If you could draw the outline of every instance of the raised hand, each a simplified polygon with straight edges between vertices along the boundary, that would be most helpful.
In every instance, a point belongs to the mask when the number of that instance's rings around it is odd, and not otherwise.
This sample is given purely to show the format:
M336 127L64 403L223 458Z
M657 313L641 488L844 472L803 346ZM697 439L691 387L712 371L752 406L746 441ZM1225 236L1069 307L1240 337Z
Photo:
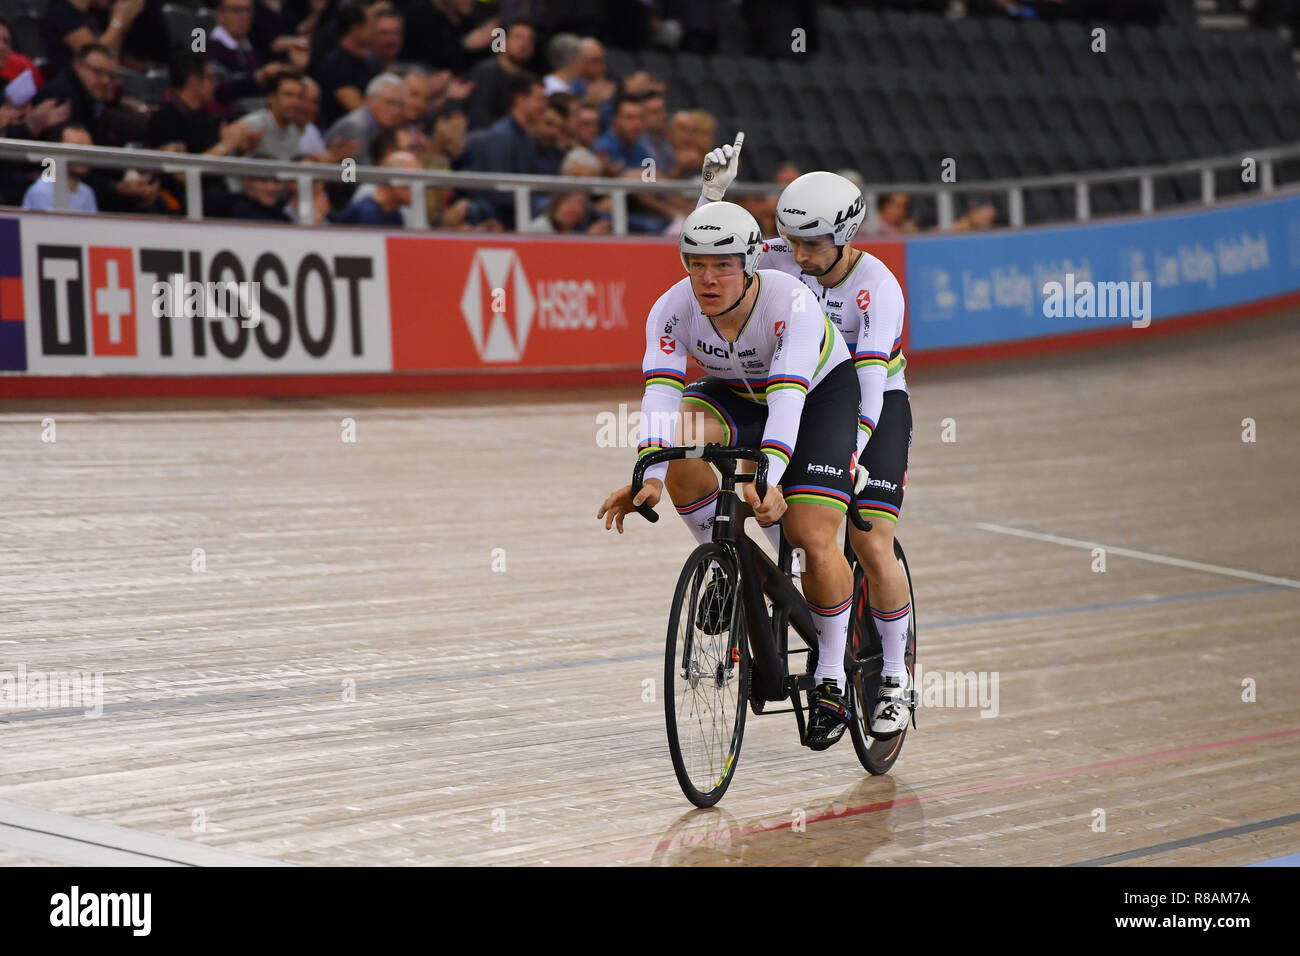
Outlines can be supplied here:
M734 144L720 146L709 152L704 159L702 169L702 193L708 201L721 201L737 174L739 159L744 140L744 132L737 132Z

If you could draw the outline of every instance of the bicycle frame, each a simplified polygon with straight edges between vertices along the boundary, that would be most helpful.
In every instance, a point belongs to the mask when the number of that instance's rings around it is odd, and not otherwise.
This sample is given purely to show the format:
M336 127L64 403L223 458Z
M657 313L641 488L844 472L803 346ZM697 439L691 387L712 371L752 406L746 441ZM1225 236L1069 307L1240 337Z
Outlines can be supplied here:
M800 693L814 688L813 673L790 675L788 661L790 653L808 653L804 650L790 651L788 645L789 626L793 627L811 651L818 647L817 629L803 595L794 587L791 578L792 550L783 536L778 566L743 530L743 519L752 515L747 504L738 519L737 482L753 481L760 499L766 496L767 457L756 449L711 444L656 450L637 461L632 482L633 497L641 490L645 470L655 463L697 457L717 467L722 477L713 528L713 541L733 551L740 574L742 604L752 663L750 682L751 706L755 713L783 713L788 711L764 711L762 703L790 700L798 724L801 744L806 742L806 725ZM871 527L851 506L848 513L853 524L867 532ZM737 474L737 461L754 461L757 470L752 474ZM636 509L651 522L658 521L658 514L643 504ZM773 604L770 617L764 602L765 596ZM846 554L853 554L846 531Z

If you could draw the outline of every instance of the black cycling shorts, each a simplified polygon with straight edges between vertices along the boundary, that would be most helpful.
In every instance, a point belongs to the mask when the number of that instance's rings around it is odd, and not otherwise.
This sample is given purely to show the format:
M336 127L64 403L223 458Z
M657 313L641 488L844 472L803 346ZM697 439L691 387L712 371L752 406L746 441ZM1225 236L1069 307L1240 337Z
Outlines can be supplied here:
M912 420L909 395L899 388L885 392L877 426L866 446L861 462L869 474L868 483L858 495L856 504L862 517L867 520L887 520L896 524L900 512L906 485L908 458L912 435Z
M856 448L857 423L860 389L852 361L846 360L832 370L807 394L791 459L781 482L783 494L788 503L816 503L832 507L845 515L852 493L851 461ZM724 445L760 447L767 418L767 406L739 396L719 377L708 375L689 385L683 393L683 414L701 408L711 412L723 426Z

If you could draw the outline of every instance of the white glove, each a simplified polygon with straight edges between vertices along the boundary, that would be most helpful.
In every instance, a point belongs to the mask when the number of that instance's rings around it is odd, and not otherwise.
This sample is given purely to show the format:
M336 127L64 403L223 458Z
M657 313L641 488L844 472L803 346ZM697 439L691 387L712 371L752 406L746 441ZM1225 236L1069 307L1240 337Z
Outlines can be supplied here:
M723 199L726 190L736 177L740 153L743 145L744 135L743 131L737 133L734 144L721 146L710 151L704 158L702 170L702 194L708 201L719 201Z
M855 471L854 492L855 496L861 493L866 484L869 477L869 473L863 465L857 465Z

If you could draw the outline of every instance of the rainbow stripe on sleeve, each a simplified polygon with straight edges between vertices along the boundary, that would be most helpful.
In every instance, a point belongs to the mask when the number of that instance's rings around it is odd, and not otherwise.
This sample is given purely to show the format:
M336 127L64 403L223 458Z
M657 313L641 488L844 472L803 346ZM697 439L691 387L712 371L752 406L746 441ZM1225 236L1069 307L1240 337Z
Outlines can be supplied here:
M871 366L877 366L886 369L887 375L891 377L899 373L905 368L906 359L901 352L901 334L895 339L891 351L888 355L882 352L862 350L856 352L854 358L855 369L860 369Z
M760 447L760 451L771 455L781 460L784 464L788 466L793 452L790 446L773 439L768 439L763 441Z
M766 380L764 392L766 396L770 396L773 392L783 389L795 389L806 395L810 384L808 379L795 375L788 374L777 376L771 376Z
M663 385L682 391L685 387L685 373L671 368L657 368L644 372L644 378L646 387L653 385Z
M674 447L671 444L660 438L648 438L639 443L637 453L639 458L656 450Z

